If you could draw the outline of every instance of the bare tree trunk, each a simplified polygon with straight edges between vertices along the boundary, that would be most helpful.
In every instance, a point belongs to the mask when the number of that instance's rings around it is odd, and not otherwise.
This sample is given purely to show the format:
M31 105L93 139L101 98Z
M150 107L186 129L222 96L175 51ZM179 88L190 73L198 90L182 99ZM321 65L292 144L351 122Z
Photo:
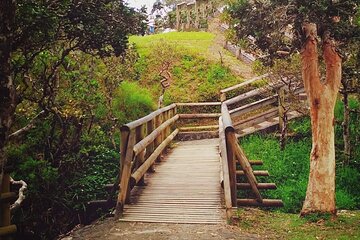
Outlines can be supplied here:
M11 0L1 0L0 3L0 186L2 181L4 167L7 161L4 148L6 143L10 128L12 124L16 105L15 89L13 81L11 75L10 56L12 48L12 25L14 20L15 14L15 1Z
M304 29L307 38L301 53L302 57L302 75L306 92L307 93L310 107L310 113L312 128L312 148L310 156L310 172L306 195L302 210L300 215L305 215L316 212L336 214L335 199L335 155L334 132L334 109L341 78L341 59L335 50L334 43L332 40L325 36L323 46L324 58L326 65L326 81L321 83L319 74L316 32L316 24L305 24Z

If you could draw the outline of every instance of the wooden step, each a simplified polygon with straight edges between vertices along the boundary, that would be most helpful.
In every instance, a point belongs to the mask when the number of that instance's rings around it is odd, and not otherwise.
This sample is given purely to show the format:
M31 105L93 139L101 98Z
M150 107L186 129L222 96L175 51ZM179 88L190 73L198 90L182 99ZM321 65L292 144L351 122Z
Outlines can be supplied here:
M269 172L265 170L254 170L253 172L255 176L269 176ZM238 170L237 169L236 174L241 176L246 174L243 172L245 171L239 170Z
M0 200L1 203L8 203L12 201L15 201L17 196L18 195L14 192L9 192L5 193L1 193Z
M259 202L255 199L237 199L237 204L240 206L250 206L267 207L283 207L284 205L282 201L283 200L275 199L263 199L262 203Z
M274 183L258 183L257 185L258 189L277 189L276 184ZM238 189L251 189L251 187L249 183L238 183L236 184L237 188Z
M249 160L249 163L252 165L263 165L263 161L261 160Z
M219 126L217 125L207 125L203 126L191 126L183 127L179 127L179 130L183 132L195 131L199 131L214 130L218 130Z
M8 225L10 226L6 226L0 227L0 237L5 236L7 236L11 234L16 233L17 229L16 225Z

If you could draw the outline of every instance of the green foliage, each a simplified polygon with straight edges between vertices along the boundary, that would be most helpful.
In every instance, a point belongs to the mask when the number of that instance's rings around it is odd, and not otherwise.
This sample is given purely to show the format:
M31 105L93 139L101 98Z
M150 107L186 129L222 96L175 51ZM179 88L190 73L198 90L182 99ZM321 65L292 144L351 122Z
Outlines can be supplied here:
M311 123L310 118L306 117L305 117L295 121L290 121L289 124L289 130L301 136L306 136L311 137Z
M230 74L229 69L227 69L222 66L218 64L212 66L211 67L208 73L207 74L207 81L212 84L217 83L215 82L226 80L227 76L228 78Z
M126 123L144 116L154 110L155 106L152 98L150 93L145 89L141 88L137 83L131 82L122 82L119 87L115 95L115 98L113 104L114 113L121 123Z
M327 213L313 213L315 214L310 214L306 216L305 217L305 218L307 221L316 223L317 222L320 220L330 220L332 216L331 214Z
M263 192L265 197L274 198L279 198L283 200L285 206L279 210L290 213L298 213L301 209L305 196L307 186L309 167L309 158L311 147L311 138L305 138L295 141L289 141L284 151L280 150L278 139L268 136L255 135L246 137L241 140L241 145L244 149L249 159L260 159L264 161L264 166L259 168L268 170L271 177L266 177L267 181L275 182L277 185L277 190ZM344 167L338 166L336 174L336 200L338 209L360 209L358 192L360 191L360 171L354 167ZM309 121L305 118L292 123L293 127L297 125L297 131L306 136L309 130L305 129L309 127Z
M352 19L356 19L357 5L356 1L337 2L327 1L317 1L313 0L309 1L290 0L286 1L253 1L236 0L234 1L228 1L228 6L226 10L227 18L230 28L236 31L237 39L242 39L246 40L250 36L254 37L252 42L253 48L261 49L270 59L262 58L266 62L272 64L271 59L284 57L278 54L277 50L283 50L293 52L301 49L303 40L307 37L302 35L302 23L310 21L317 24L318 36L323 37L328 30L338 42L350 42L357 39L353 37L359 35L360 28L356 24L352 24ZM340 18L340 22L332 19L336 16Z

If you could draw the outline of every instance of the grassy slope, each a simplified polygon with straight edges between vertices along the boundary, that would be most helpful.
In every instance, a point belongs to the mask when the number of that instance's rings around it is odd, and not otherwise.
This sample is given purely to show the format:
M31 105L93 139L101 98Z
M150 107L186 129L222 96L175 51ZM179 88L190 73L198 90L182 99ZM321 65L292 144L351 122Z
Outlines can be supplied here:
M151 50L151 46L156 42L160 41L162 39L169 43L174 43L180 46L182 46L188 49L194 53L202 53L207 52L209 48L213 42L215 36L211 33L205 32L170 32L168 33L151 35L143 36L131 36L129 40L131 44L134 43L138 46L138 51L141 56L148 55Z
M160 95L161 90L160 83L161 77L158 76L156 69L157 62L153 60L152 56L157 52L163 50L159 50L159 43L163 42L174 51L178 53L177 58L170 70L173 78L170 88L167 89L164 99L166 104L173 102L219 101L219 90L243 81L242 77L233 73L230 69L220 64L220 60L215 60L211 55L210 46L213 46L215 37L212 33L204 32L172 32L170 33L160 34L145 36L133 36L129 39L131 43L135 43L136 47L141 58L140 62L143 66L141 80L141 84L151 90L155 99Z

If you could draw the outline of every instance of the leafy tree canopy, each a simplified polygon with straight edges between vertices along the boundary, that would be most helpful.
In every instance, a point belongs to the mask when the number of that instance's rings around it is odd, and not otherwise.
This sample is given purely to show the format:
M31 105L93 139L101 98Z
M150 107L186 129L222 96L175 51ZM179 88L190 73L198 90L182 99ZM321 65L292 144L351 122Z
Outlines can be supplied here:
M323 37L328 33L342 46L352 41L359 41L360 34L359 13L359 8L358 1L342 1L344 0L332 1L324 0L320 1L282 0L260 1L235 0L229 2L227 12L230 16L231 25L239 40L247 39L250 35L254 40L255 46L259 48L271 57L277 57L278 50L283 51L294 52L301 48L303 41L306 37L302 33L302 25L306 22L311 22L317 24L318 36Z

